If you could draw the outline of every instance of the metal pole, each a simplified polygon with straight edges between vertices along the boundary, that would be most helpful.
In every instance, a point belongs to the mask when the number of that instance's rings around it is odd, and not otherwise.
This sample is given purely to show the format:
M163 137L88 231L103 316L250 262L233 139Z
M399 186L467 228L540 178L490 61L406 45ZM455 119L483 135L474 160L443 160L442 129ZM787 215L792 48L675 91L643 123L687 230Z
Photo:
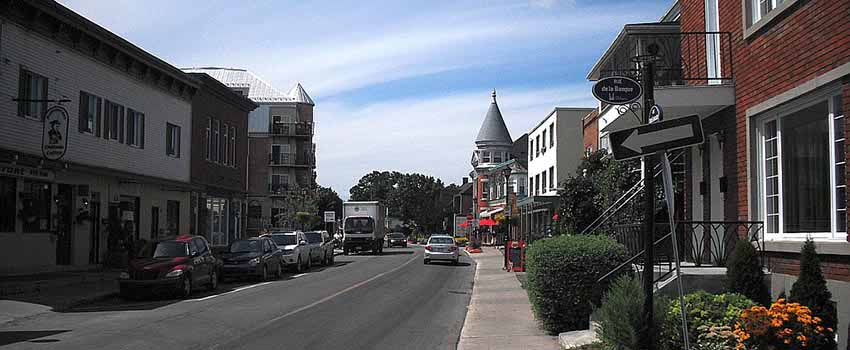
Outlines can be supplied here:
M654 321L653 285L654 241L655 188L654 175L654 155L645 155L644 160L643 176L645 185L644 212L644 246L643 287L645 296L643 308L644 318L644 324L641 348L651 350L655 349L654 334L655 336ZM650 110L654 104L654 63L651 58L643 62L642 72L643 94L643 124L649 124Z
M682 320L682 331L685 350L690 350L688 330L686 305L684 297L684 291L680 263L678 241L676 233L675 218L674 219L675 207L675 201L672 174L670 163L666 151L662 155L663 177L665 198L667 203L669 222L671 229L671 236L676 272L676 279L678 292L678 296L680 303L680 316Z

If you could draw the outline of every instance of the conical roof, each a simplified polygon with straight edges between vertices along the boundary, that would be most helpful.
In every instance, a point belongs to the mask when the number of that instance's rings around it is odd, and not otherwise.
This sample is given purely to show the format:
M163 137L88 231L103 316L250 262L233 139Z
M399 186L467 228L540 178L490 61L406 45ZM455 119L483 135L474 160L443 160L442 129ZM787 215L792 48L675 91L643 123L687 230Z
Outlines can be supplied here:
M311 105L315 105L313 101L304 89L300 83L296 83L296 85L287 93L288 97L298 103L303 103Z
M480 145L487 144L495 144L512 145L513 141L507 128L496 101L496 91L493 89L492 96L493 100L486 115L477 137L475 143Z

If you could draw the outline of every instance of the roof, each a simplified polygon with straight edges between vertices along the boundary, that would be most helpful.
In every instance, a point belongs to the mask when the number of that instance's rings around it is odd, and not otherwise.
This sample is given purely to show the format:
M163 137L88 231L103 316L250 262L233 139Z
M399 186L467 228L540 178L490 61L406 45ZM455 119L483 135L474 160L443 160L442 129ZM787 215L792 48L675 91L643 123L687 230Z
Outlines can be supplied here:
M477 144L496 144L513 145L513 141L507 128L496 101L496 92L494 89L492 95L493 100L491 103L475 142Z
M314 105L313 101L306 92L299 82L286 94L278 90L255 74L245 69L217 67L193 67L191 68L183 68L183 71L189 73L206 73L230 88L248 88L248 98L256 102L280 102L303 103Z
M663 34L678 33L680 29L679 22L652 22L650 23L637 23L624 25L622 29L612 43L608 46L603 54L593 66L587 76L587 80L595 81L600 79L600 71L607 60L612 56L619 46L625 43L630 35L639 34Z
M205 73L185 73L200 82L199 87L201 90L205 89L215 94L220 98L248 112L252 111L258 107L256 103L231 89L216 79Z

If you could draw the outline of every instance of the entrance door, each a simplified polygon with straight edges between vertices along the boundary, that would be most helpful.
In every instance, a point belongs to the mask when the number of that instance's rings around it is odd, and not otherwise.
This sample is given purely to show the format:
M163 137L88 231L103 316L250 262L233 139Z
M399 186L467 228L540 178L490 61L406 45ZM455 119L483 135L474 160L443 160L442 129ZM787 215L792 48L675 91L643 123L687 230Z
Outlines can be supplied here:
M99 201L95 200L92 200L90 204L90 220L91 226L90 239L89 260L89 264L100 264L100 250L101 236L100 213L101 206ZM92 199L97 198L93 194Z
M73 227L71 221L73 201L72 200L72 185L58 184L58 191L56 199L57 203L57 209L56 232L57 236L56 247L56 265L71 265L72 237Z

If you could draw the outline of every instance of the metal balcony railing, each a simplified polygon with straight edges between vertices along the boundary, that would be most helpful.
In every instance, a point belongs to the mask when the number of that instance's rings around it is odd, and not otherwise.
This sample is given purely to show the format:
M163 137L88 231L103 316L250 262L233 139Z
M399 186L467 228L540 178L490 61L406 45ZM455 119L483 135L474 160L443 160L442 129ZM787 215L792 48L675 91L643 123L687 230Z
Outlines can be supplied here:
M280 122L278 123L272 123L270 130L270 134L277 136L312 136L314 133L314 123L310 122Z
M285 194L289 193L295 187L287 183L283 183L281 184L269 184L269 193L272 194Z
M600 78L612 76L626 76L641 80L641 72L637 57L647 56L649 46L657 47L655 86L723 84L732 82L734 77L731 32L671 32L669 33L629 33L624 36L624 40L616 45L599 70Z
M313 152L302 151L304 152L291 153L269 153L269 164L275 166L293 166L310 167L315 166L315 156Z

